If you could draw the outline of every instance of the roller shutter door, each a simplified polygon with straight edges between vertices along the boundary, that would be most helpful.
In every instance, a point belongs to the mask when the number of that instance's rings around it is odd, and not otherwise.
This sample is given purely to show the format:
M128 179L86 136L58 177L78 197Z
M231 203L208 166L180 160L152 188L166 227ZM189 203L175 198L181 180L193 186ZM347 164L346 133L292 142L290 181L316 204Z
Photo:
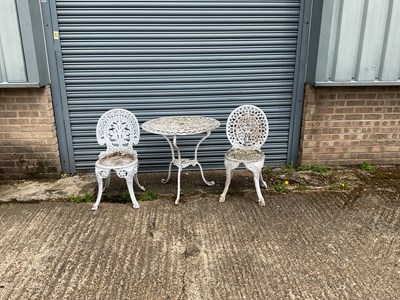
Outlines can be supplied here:
M96 142L95 127L98 119L106 110L119 107L132 111L137 117L140 124L152 118L171 115L202 115L217 118L221 123L221 127L212 133L200 149L199 158L206 168L223 168L223 156L229 145L225 132L225 122L230 112L239 105L246 104L257 105L265 111L270 123L270 135L264 149L267 159L267 164L280 165L287 163L290 124L300 4L300 0L271 1L72 1L57 0L56 4L70 125L76 170L92 169L98 154L102 149ZM142 170L153 171L166 170L170 157L170 148L162 137L142 132L138 148ZM178 140L185 150L190 151L199 138L188 137Z

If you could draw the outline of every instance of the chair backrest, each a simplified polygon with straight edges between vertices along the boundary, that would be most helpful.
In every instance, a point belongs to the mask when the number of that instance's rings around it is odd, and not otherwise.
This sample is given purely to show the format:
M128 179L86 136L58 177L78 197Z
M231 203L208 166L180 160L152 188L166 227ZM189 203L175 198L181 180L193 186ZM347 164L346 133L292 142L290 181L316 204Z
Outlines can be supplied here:
M267 139L269 131L269 127L267 117L261 109L253 105L242 105L231 112L228 118L226 126L226 133L229 141L234 148L245 148L260 149Z
M96 133L97 140L100 145L107 144L107 153L119 151L124 152L131 152L133 144L138 144L140 136L140 128L137 120L134 114L124 109L113 109L104 113L100 118L97 124Z

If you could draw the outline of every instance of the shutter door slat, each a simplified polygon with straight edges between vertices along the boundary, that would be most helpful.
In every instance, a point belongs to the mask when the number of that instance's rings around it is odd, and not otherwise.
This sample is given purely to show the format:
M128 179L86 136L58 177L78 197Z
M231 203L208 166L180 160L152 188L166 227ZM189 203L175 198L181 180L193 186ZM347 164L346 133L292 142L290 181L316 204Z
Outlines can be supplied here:
M92 169L99 153L103 149L96 143L95 128L98 119L106 110L118 107L130 110L136 115L140 124L152 118L171 115L203 115L217 118L221 123L221 127L214 131L201 147L199 157L206 169L223 167L224 153L230 146L225 133L225 123L230 112L241 104L254 104L266 111L270 124L270 135L264 148L268 164L281 165L286 163L287 157L300 4L300 0L272 1L89 1L57 0L57 11L72 138L77 170ZM141 171L166 171L170 158L170 148L162 137L141 131L141 139L137 149L140 157ZM178 139L183 151L192 151L199 138L187 136Z

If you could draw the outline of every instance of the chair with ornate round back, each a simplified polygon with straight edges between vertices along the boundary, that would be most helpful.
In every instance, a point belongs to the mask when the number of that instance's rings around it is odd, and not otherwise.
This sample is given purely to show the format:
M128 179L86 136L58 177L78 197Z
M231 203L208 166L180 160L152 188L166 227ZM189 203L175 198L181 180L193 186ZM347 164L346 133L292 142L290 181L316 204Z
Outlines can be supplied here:
M243 163L247 169L253 172L256 191L258 196L258 203L263 206L266 205L260 189L260 180L265 189L267 186L266 182L262 179L262 169L264 165L265 156L261 149L267 139L269 131L268 119L261 109L253 105L242 105L231 112L228 118L226 126L226 132L228 139L232 146L225 154L226 181L224 190L220 197L219 201L224 202L231 180L233 170Z
M106 151L101 152L98 159L95 164L95 171L98 183L98 193L96 201L92 207L92 210L97 210L100 202L103 191L103 179L106 179L105 189L109 187L111 171L114 170L118 177L126 179L128 189L134 208L139 208L133 189L133 179L136 183L144 191L144 187L140 185L137 177L138 165L138 160L137 153L132 146L138 144L140 136L140 128L137 120L134 114L124 109L113 109L104 113L100 118L97 124L96 133L97 140L100 145L107 145Z

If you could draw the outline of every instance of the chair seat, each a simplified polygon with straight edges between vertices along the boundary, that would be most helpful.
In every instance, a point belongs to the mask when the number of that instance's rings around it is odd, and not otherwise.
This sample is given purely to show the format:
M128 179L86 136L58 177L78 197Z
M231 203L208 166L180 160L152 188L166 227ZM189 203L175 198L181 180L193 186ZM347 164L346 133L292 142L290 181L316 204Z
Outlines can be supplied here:
M232 161L247 163L255 162L259 161L263 161L265 156L263 152L260 150L256 149L236 148L232 148L225 153L225 158Z
M125 153L116 152L108 154L96 161L96 166L106 168L119 168L130 165L131 164L137 163L138 160L136 156L132 154L128 153Z

